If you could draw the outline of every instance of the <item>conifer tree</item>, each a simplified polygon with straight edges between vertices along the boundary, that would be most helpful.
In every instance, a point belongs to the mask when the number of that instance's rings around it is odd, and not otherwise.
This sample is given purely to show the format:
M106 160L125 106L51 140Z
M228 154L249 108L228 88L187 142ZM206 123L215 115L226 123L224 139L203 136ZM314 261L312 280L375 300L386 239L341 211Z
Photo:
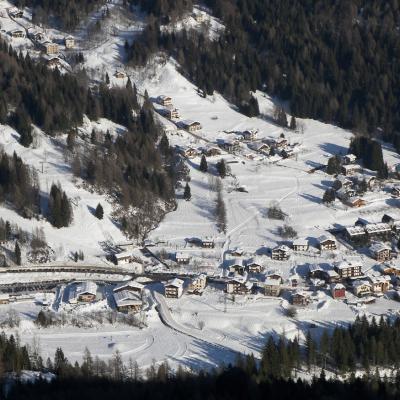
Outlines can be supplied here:
M296 118L292 115L290 122L290 129L294 131L295 129L296 131L297 125Z
M100 203L99 202L95 210L95 214L96 218L101 219L99 220L103 219L104 213L103 207L102 207Z
M18 242L16 242L15 245L14 256L15 254L15 261L18 266L21 266L22 262L21 257L21 250Z
M224 159L222 159L216 164L216 168L218 173L221 178L225 178L226 176L226 165Z
M200 166L199 167L200 171L205 172L209 171L208 170L208 166L206 158L204 154L203 154L201 158Z
M188 183L186 183L184 191L184 195L183 196L186 201L190 201L191 199L191 191L190 187Z

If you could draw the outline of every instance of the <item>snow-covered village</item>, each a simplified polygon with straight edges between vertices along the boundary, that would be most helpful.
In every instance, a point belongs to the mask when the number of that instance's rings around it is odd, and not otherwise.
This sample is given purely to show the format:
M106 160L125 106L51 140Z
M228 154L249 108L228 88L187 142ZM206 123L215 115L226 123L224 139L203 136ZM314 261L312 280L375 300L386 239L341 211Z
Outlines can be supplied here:
M102 362L117 356L125 366L133 364L142 371L166 362L172 370L207 371L236 361L239 354L261 360L268 336L306 344L310 334L317 342L325 331L348 326L356 321L400 318L400 160L397 143L383 134L369 138L343 124L292 114L289 103L271 92L269 83L252 91L246 110L217 89L212 92L193 81L181 62L189 48L168 56L168 40L147 62L136 65L131 61L140 57L134 41L146 34L148 20L141 9L122 0L100 1L87 14L85 20L67 28L43 16L44 9L32 8L31 2L0 0L0 183L0 328L47 361L60 347L71 363L83 361L88 352ZM213 42L226 33L225 21L204 4L197 4L180 19L157 27L163 35L178 35L184 31L197 32ZM57 98L56 91L71 96L71 103L37 104L37 92ZM20 89L19 80L29 87L30 75L23 75L26 68L37 68L31 79L52 79L45 88ZM137 130L147 137L131 138ZM308 374L300 367L299 376Z

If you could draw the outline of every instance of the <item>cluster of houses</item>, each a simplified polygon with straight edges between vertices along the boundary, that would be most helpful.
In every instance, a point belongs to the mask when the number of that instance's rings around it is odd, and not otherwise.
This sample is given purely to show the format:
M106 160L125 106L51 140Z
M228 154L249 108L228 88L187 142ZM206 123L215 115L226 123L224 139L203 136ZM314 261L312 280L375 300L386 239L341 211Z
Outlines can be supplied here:
M115 286L112 291L112 296L115 308L120 312L131 313L135 313L140 311L143 303L142 296L144 286L140 283L131 279L130 281L125 281ZM69 304L92 303L97 301L103 298L98 286L95 282L91 281L83 281L85 282L71 283L68 287L67 295Z
M309 240L304 238L300 238L293 241L290 248L287 244L279 245L271 249L271 259L279 261L285 261L289 259L292 252L305 252L309 251L310 247ZM337 250L337 242L335 238L331 236L326 235L322 235L317 238L317 246L320 252L325 251L332 251Z
M178 128L183 129L190 133L194 133L202 129L202 125L198 121L186 120L181 120L177 121L180 117L179 111L175 106L174 108L173 102L171 97L166 95L159 95L156 100L157 104L162 107L157 108L156 111L163 116L172 121L176 124Z
M164 283L164 293L165 297L170 298L180 298L183 294L185 290L190 294L194 294L201 295L206 287L207 283L207 278L205 274L201 274L192 278L191 278L189 282L187 287L185 288L185 281L181 279L177 278L172 279Z
M390 215L384 214L380 223L370 223L362 219L358 219L354 225L355 226L344 227L343 235L348 242L357 247L369 245L370 255L379 262L385 262L397 257L397 251L392 250L392 245L386 243L391 243L393 237L399 234L400 220Z
M342 165L341 166L341 174L337 175L333 184L333 190L334 188L336 198L340 200L344 204L350 207L358 208L366 205L366 202L363 196L367 191L374 189L377 183L376 172L364 169L358 164L356 164L357 157L352 154L347 154L341 158Z

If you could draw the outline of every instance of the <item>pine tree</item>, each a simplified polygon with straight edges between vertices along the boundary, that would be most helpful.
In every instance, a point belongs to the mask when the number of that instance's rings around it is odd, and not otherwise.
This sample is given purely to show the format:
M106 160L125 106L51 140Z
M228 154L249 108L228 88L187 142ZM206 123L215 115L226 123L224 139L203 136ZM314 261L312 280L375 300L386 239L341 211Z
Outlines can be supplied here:
M15 245L14 256L15 254L15 261L18 266L21 266L22 262L21 261L21 250L18 242L16 242Z
M331 189L327 189L324 193L322 200L322 202L326 204L329 203L333 203L331 202L335 201L335 192Z
M95 214L96 218L101 219L99 220L103 219L104 213L103 207L102 207L100 203L99 203L96 208L95 210Z
M290 129L294 131L295 129L296 131L297 125L296 118L293 116L292 115L290 122Z
M191 199L191 191L190 187L188 183L187 182L184 190L184 194L183 196L186 201L190 201Z
M208 166L207 161L205 155L202 155L200 165L199 167L200 171L205 172L209 171L208 170Z
M216 164L216 168L218 173L221 178L225 178L226 174L226 165L224 159L222 159Z
M109 85L110 83L110 79L108 74L106 71L105 80L106 84Z
M337 155L329 158L327 166L326 171L329 175L333 175L338 174L341 172L341 164L340 159Z

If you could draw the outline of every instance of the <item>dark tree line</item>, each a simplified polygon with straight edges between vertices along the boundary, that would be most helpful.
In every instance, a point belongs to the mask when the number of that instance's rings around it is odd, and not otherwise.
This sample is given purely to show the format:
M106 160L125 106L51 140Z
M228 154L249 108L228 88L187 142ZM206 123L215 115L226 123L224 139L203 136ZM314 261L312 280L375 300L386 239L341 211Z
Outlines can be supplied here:
M66 30L69 31L77 27L80 21L96 8L106 3L106 0L71 0L67 1L63 0L15 0L15 4L20 8L31 7L33 11L32 14L32 22L36 24L45 24L47 25L54 19L57 25Z
M6 201L12 204L19 213L26 217L30 217L40 212L40 191L38 179L36 172L28 166L14 153L13 156L9 156L5 153L0 153L0 202Z
M49 195L48 218L52 225L57 228L66 227L72 222L73 214L71 205L69 199L66 194L62 189L60 184L53 184L51 187L50 193Z
M367 137L363 136L355 136L351 141L349 151L353 154L358 158L362 159L365 167L378 172L378 177L384 178L388 178L388 169L385 163L383 158L382 147L380 143Z
M132 5L138 6L144 11L149 14L154 16L164 23L168 23L174 21L193 9L193 4L192 0L129 0Z
M86 348L81 364L69 362L61 347L57 349L53 360L48 358L46 362L32 348L30 352L11 336L0 335L0 360L1 372L20 372L22 368L53 372L58 376L51 383L40 381L30 385L16 383L8 394L7 399L61 399L80 398L101 400L109 398L110 394L119 398L158 399L281 399L346 399L386 400L397 399L400 395L400 376L398 369L400 358L400 320L388 321L383 318L378 322L373 318L370 322L363 316L347 327L337 327L332 331L324 330L321 337L316 341L309 332L303 347L296 339L288 340L282 337L277 340L268 338L259 363L252 355L239 356L235 365L222 366L208 372L193 373L180 367L174 373L166 361L158 366L154 363L145 371L141 371L134 360L124 365L118 352L107 362L91 355ZM367 371L363 378L356 378L353 373L348 380L326 380L324 370L340 373L353 372L360 367ZM300 367L309 369L312 374L316 366L320 367L320 378L314 378L308 382L293 379L293 370ZM393 372L383 380L378 373L378 368L394 367ZM39 317L45 322L43 313Z
M382 317L378 323L374 318L369 322L365 316L361 318L357 317L355 322L347 327L337 327L330 333L326 329L319 340L313 338L309 331L304 348L301 347L297 339L287 340L282 337L277 341L270 337L264 349L258 374L263 377L272 377L276 378L291 377L295 368L306 366L310 370L316 367L333 370L337 373L353 372L361 368L368 372L378 367L393 367L398 368L400 364L400 320L389 321Z
M292 114L319 119L363 132L382 136L385 140L392 141L400 150L400 62L400 51L397 28L400 17L400 8L398 0L350 0L346 1L326 0L307 1L298 0L206 0L205 4L212 9L214 15L222 19L227 29L213 42L202 35L184 32L159 35L157 26L149 27L142 40L133 43L128 53L132 63L142 63L157 44L178 60L185 74L191 78L204 93L210 94L214 90L218 90L241 107L243 101L249 103L249 90L261 89L290 102Z

